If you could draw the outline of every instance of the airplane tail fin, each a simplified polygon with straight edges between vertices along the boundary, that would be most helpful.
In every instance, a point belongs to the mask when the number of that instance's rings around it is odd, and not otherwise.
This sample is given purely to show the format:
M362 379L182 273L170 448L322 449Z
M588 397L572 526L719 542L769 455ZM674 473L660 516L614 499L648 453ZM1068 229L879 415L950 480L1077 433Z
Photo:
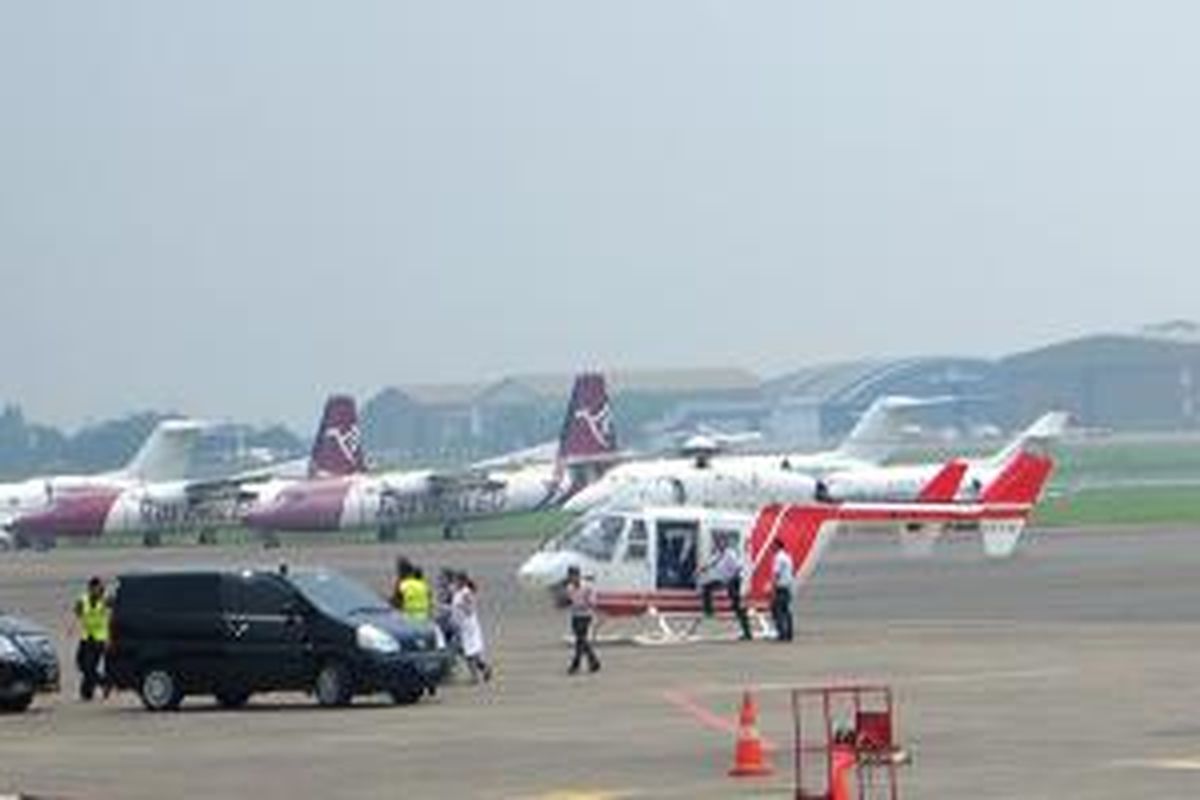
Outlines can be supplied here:
M195 443L206 426L197 420L177 419L161 421L149 435L135 455L117 474L141 481L165 481L180 480L186 476Z
M1055 465L1053 459L1047 456L1021 450L1012 457L1004 467L983 490L980 499L985 504L1012 504L1031 505L1037 502Z
M917 502L953 502L968 468L968 464L960 459L953 459L944 465L934 477L929 480L921 490L916 498Z
M1053 444L1062 437L1069 422L1069 413L1058 411L1052 411L1041 416L999 451L987 460L987 466L998 469L1010 462L1019 452L1027 451L1045 454Z
M617 442L604 375L599 373L582 373L576 378L560 435L558 457L560 462L566 463L602 460L617 452Z
M310 476L327 476L346 475L365 471L366 466L355 399L347 395L333 395L328 398L311 450L308 470Z
M1008 558L1016 551L1026 526L1029 511L1039 499L1054 467L1054 460L1048 456L1020 450L984 490L980 498L985 508L991 504L1024 506L1026 510L1016 516L1004 518L985 518L980 523L980 531L985 555L991 558Z
M912 409L942 402L944 399L924 400L899 396L881 396L871 404L835 451L839 456L868 463L882 463L894 453L901 441L902 428L906 420L906 413Z

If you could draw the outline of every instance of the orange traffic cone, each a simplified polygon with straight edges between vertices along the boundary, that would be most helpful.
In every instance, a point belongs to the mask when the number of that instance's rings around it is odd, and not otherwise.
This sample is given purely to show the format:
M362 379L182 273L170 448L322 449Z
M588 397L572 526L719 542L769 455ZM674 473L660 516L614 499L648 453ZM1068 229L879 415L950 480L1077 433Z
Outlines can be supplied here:
M773 770L765 757L763 746L757 727L757 707L751 692L747 690L744 694L739 720L738 735L735 748L734 763L728 774L732 776L759 776L772 774Z
M852 800L850 781L857 763L857 757L853 746L842 744L833 744L831 752L833 780L830 796L831 800Z

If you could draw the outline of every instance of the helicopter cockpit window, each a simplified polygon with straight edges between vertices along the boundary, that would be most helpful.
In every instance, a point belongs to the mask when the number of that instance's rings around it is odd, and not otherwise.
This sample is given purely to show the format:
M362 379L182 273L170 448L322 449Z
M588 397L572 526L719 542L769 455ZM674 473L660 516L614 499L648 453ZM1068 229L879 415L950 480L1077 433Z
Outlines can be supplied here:
M564 544L565 548L597 560L608 561L612 559L624 528L626 518L610 514L599 517L587 518L581 521L580 525L566 540Z

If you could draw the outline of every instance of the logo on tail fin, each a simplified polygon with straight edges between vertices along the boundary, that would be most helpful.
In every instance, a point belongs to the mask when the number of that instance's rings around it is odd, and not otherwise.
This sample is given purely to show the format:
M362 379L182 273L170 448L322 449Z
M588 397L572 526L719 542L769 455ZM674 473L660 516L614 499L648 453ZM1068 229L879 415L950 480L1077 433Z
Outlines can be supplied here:
M598 373L583 373L576 378L560 440L560 457L567 460L574 458L585 458L616 451L616 437L604 377Z
M310 475L344 475L365 471L365 460L355 401L350 396L336 395L328 399L311 455L309 469Z

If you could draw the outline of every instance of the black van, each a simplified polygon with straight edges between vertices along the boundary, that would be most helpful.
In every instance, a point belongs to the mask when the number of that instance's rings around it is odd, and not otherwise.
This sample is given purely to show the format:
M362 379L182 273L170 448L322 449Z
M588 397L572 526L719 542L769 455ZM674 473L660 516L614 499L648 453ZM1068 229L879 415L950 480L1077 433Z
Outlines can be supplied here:
M26 710L31 704L36 693L57 691L59 684L59 666L54 646L47 631L27 620L0 612L0 712L18 712Z
M212 694L225 707L241 707L255 691L310 690L322 706L347 705L355 694L387 691L397 703L413 703L446 676L451 657L436 626L408 621L366 587L338 573L324 570L198 570L120 575L114 597L106 670L115 689L136 689L149 710L175 709L188 694Z

